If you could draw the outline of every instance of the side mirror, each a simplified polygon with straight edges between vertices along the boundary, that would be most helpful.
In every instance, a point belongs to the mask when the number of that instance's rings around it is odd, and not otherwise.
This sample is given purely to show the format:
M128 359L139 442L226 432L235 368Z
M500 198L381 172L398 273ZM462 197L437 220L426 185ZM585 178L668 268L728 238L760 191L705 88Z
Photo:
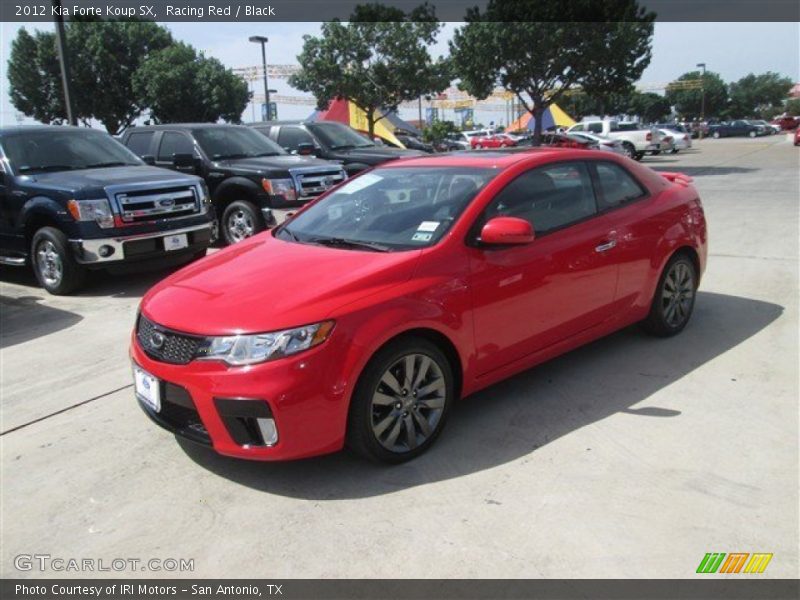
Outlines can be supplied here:
M527 220L515 217L496 217L491 219L483 226L480 236L480 243L487 245L518 245L527 244L533 242L535 238L533 227Z
M190 169L194 170L195 166L194 155L189 153L183 154L179 154L177 153L172 155L172 164L174 168L179 169Z
M305 156L309 156L315 154L315 146L311 143L300 143L296 151L297 155Z
M155 158L153 155L144 155L140 158L147 164L153 166L155 166L156 163Z

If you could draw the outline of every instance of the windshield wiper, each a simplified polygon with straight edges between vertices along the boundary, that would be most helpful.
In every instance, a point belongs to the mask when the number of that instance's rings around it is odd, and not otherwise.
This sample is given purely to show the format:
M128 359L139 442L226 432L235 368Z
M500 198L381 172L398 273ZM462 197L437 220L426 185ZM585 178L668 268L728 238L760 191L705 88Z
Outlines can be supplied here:
M391 251L389 247L376 242L363 241L333 237L331 238L319 237L306 240L310 243L328 246L347 247L363 249L379 252L386 252Z
M89 164L84 167L88 169L91 168L100 168L120 166L129 166L134 164L120 161L110 161L108 162L104 162Z
M39 165L37 166L23 166L18 170L22 173L33 171L54 171L73 170L77 168L69 165Z
M231 154L216 154L212 156L212 160L221 160L243 158L248 158L253 155L246 153L233 153Z
M279 154L278 152L274 152L270 151L271 152L264 152L251 155L251 156L256 157L265 157L278 156Z

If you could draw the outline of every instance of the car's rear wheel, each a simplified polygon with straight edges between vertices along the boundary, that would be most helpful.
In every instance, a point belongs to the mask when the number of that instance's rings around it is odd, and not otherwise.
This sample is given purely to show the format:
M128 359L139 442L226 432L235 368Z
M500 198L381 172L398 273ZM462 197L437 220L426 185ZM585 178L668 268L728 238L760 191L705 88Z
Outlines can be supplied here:
M644 329L649 333L663 337L668 337L681 332L687 324L693 311L698 281L696 268L691 258L683 252L672 257L665 267L658 284L647 319L642 324Z
M721 136L720 132L716 131L711 135L716 139L719 139Z
M622 146L624 153L628 158L635 159L636 154L635 147L629 142L623 142Z
M66 235L58 229L47 226L40 229L34 234L31 245L31 262L38 281L45 290L54 295L67 295L79 288L85 283L87 273L85 268L76 262L69 247Z
M482 145L480 144L476 144L475 147L475 149L479 149L478 150L482 149Z
M265 225L262 218L257 209L251 202L245 201L236 201L227 206L223 214L221 223L223 239L228 245L236 243L254 235L265 229Z
M454 378L451 365L442 351L428 340L414 337L400 339L387 345L372 358L359 379L351 402L347 436L348 446L359 455L378 462L399 463L415 458L430 447L441 432L455 392Z
M755 131L750 131L749 133L749 137L754 138L757 136L757 132Z

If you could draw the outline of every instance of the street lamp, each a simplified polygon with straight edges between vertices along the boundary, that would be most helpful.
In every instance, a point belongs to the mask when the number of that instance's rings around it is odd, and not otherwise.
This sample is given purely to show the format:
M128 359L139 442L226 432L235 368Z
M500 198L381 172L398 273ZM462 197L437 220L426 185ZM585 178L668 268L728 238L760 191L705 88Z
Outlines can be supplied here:
M697 63L696 66L702 69L701 80L701 122L705 122L705 85L706 63ZM699 133L701 140L702 138L702 126Z
M266 52L265 48L268 38L263 36L250 36L248 41L261 44L262 54L263 78L265 95L266 109L266 120L269 121L271 116L270 105L270 91L268 85L268 81L266 57Z

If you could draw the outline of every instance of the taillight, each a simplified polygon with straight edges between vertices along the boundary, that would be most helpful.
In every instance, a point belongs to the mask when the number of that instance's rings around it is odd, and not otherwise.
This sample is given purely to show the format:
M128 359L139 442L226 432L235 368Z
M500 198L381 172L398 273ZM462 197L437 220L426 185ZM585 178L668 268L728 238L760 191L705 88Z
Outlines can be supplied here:
M650 132L649 131L646 135L646 141L648 141L648 142L652 140L652 133Z

